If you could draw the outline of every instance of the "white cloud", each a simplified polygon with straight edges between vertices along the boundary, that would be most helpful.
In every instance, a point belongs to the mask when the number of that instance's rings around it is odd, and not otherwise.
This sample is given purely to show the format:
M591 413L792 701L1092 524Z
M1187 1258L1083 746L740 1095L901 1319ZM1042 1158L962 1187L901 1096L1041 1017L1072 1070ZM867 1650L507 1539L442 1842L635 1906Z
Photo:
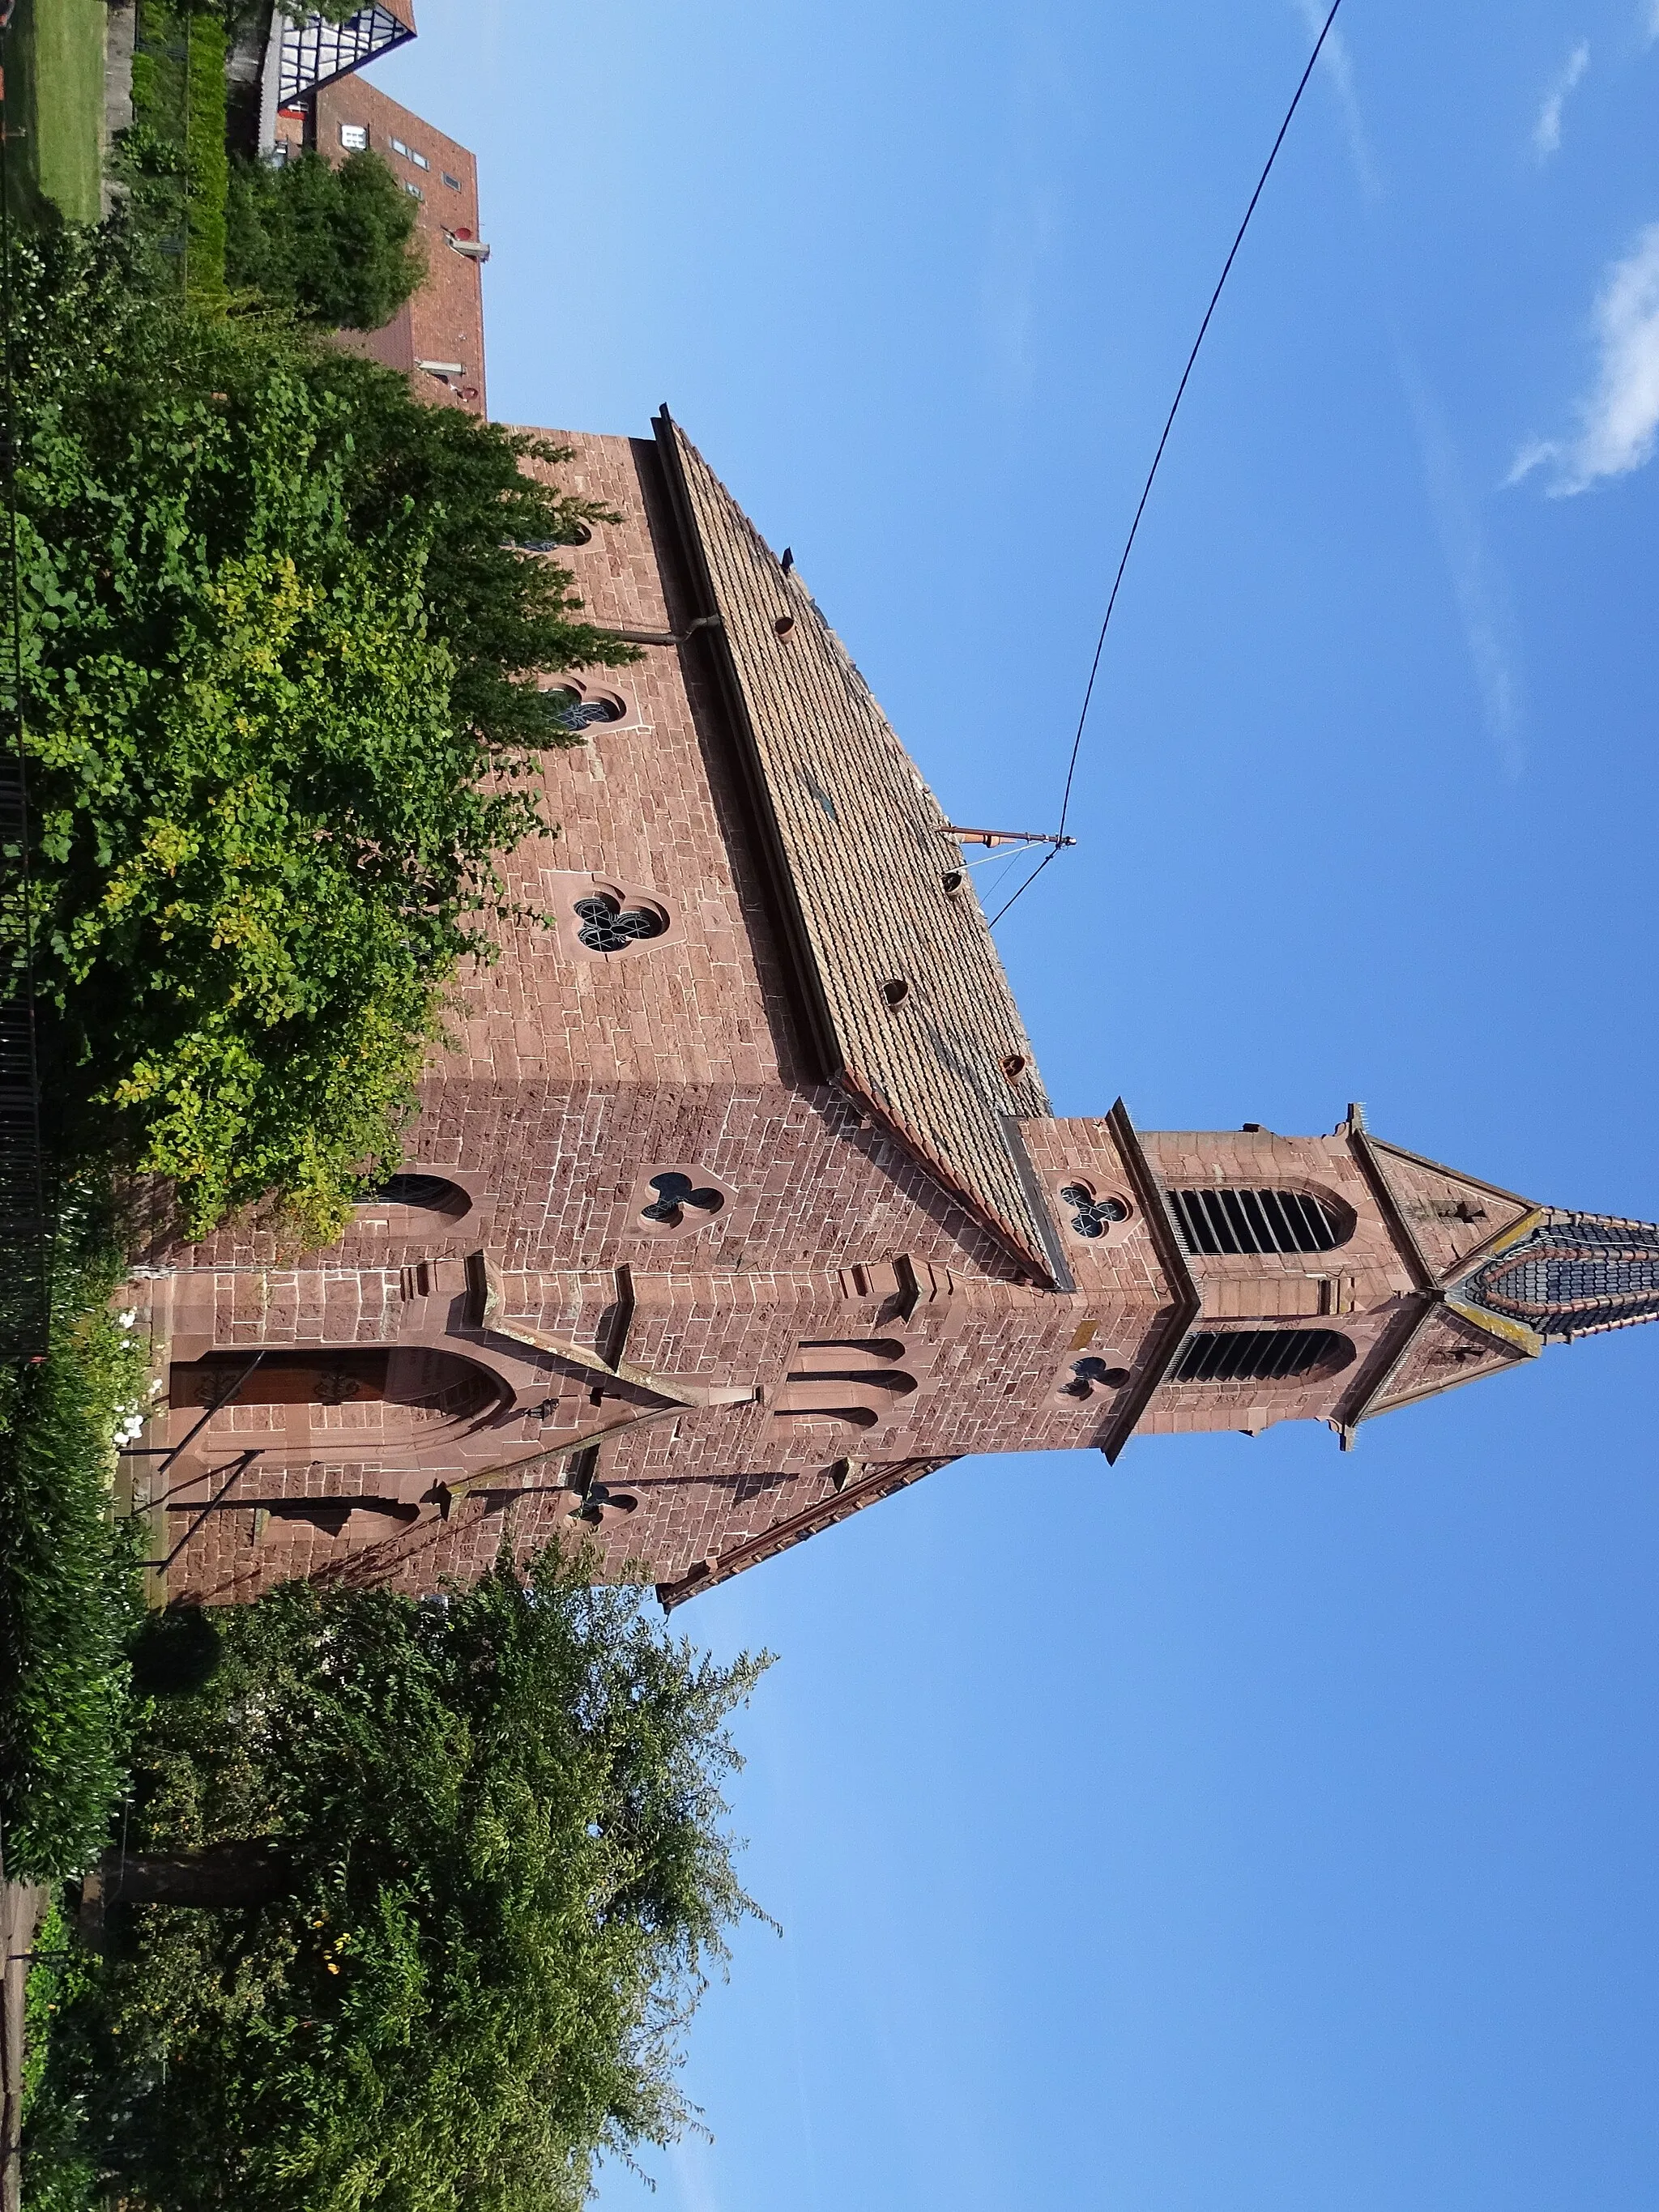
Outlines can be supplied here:
M1036 374L1043 329L1044 298L1060 235L1063 204L1054 155L1053 119L1071 109L1074 98L1062 50L1042 33L1033 30L1021 52L1010 93L1016 127L1007 135L993 179L994 200L981 282L981 321L992 381L1005 405L1023 406Z
M1565 101L1584 76L1589 65L1590 50L1588 42L1581 42L1573 51L1542 104L1533 132L1533 145L1539 160L1545 160L1558 151L1561 143L1563 112ZM1659 23L1659 0L1651 0L1655 21Z
M1351 55L1340 28L1334 26L1327 37L1321 54L1321 65L1328 68L1334 84L1349 146L1350 157L1360 187L1366 199L1374 202L1382 197L1382 185L1359 107ZM1316 35L1327 19L1328 9L1318 0L1295 0L1298 13L1310 33ZM1651 3L1659 12L1659 0L1651 0Z
M1487 546L1479 513L1468 492L1462 457L1438 402L1389 317L1396 369L1415 434L1433 521L1487 730L1506 775L1515 778L1525 769L1524 702L1518 643L1504 580ZM1337 94L1351 160L1364 201L1374 207L1382 196L1382 185L1370 147L1351 54L1334 27L1322 52ZM1320 0L1294 0L1305 24L1316 33L1328 12Z
M672 2143L667 2153L673 2179L685 2212L718 2212L709 2143L694 2136Z
M1524 714L1518 642L1504 581L1489 551L1476 507L1469 494L1461 456L1437 399L1396 335L1395 349L1397 368L1416 434L1431 508L1489 735L1508 776L1517 777L1525 767Z
M1643 230L1632 253L1610 270L1594 313L1600 358L1595 386L1578 406L1579 428L1567 441L1530 441L1518 456L1507 481L1515 483L1540 466L1553 466L1549 490L1556 496L1580 493L1599 480L1629 473L1650 460L1659 439L1659 222Z

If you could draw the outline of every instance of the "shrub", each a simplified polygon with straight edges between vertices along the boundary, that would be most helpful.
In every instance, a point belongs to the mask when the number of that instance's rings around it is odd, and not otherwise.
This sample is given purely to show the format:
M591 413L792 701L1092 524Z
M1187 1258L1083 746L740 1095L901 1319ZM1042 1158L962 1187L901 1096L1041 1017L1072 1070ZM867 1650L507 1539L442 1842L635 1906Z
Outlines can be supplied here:
M187 197L186 288L205 301L222 297L225 289L227 198L229 175L227 146L226 29L222 21L209 15L195 14L185 17L186 72L185 168Z
M56 1247L52 1328L45 1360L0 1367L0 1802L8 1874L46 1879L80 1872L97 1856L124 1784L123 1743L128 1680L125 1646L143 1609L130 1530L110 1519L117 1435L138 1411L145 1364L131 1328L110 1310L109 1297L125 1273L106 1191L88 1181L70 1190L61 1204Z

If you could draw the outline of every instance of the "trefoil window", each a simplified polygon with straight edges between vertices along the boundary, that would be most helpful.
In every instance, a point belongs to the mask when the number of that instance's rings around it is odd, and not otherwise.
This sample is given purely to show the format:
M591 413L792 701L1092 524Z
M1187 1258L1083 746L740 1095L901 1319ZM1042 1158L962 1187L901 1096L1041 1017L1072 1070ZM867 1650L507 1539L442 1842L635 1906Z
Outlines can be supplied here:
M585 699L573 690L561 686L542 694L553 720L563 730L578 731L593 726L617 722L623 719L625 710L617 701L602 696ZM540 550L539 546L531 546L524 550Z
M1097 1389L1118 1389L1130 1380L1130 1370L1112 1364L1097 1356L1091 1356L1075 1362L1073 1368L1073 1380L1062 1387L1062 1395L1082 1401L1087 1401Z
M725 1195L715 1188L695 1186L691 1177L678 1171L662 1172L650 1178L650 1188L657 1194L654 1200L641 1208L642 1218L663 1228L675 1229L685 1224L690 1212L709 1218L724 1207Z
M1071 1225L1077 1234L1092 1241L1104 1236L1109 1227L1127 1219L1130 1208L1122 1200L1109 1194L1098 1197L1085 1185L1079 1183L1065 1186L1059 1193L1063 1204L1073 1210Z
M574 909L581 924L579 933L580 942L591 951L609 954L622 952L632 944L662 936L667 925L661 915L648 908L623 908L618 899L608 894L598 893L575 901Z

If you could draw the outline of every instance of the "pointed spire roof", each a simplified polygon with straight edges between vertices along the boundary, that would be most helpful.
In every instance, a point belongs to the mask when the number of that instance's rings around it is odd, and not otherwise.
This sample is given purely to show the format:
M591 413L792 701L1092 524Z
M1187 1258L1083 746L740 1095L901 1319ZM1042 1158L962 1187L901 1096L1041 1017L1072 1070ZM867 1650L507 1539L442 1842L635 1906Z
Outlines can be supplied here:
M1612 1330L1659 1317L1659 1227L1622 1218L1539 1208L1504 1234L1457 1286L1460 1300L1472 1310L1522 1325L1546 1342Z
M1343 1417L1345 1429L1385 1412L1536 1357L1547 1344L1659 1318L1659 1227L1626 1218L1547 1207L1376 1138L1360 1122L1356 1132L1369 1172L1419 1282L1419 1297L1405 1307L1360 1378Z

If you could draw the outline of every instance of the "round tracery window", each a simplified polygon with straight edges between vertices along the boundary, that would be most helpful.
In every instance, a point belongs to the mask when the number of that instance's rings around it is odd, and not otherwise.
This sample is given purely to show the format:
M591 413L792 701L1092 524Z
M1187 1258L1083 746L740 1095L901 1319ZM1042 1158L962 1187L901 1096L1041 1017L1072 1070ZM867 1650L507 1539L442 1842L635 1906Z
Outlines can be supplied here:
M1086 1401L1097 1389L1117 1390L1130 1380L1130 1370L1097 1356L1090 1356L1073 1363L1071 1380L1062 1386L1062 1395Z
M652 1176L649 1187L655 1194L652 1200L641 1208L641 1218L662 1228L676 1229L690 1222L707 1220L725 1207L725 1194L712 1186L699 1187L684 1173L672 1171Z
M580 944L595 953L613 954L626 951L631 945L662 936L666 929L666 920L659 911L648 906L624 906L618 897L600 891L574 901L573 908L580 925L578 933Z
M618 722L624 719L625 708L620 701L601 695L587 697L571 687L559 686L549 689L540 695L553 721L564 731L579 732L590 726Z
M1072 1210L1071 1225L1076 1234L1093 1241L1106 1235L1109 1228L1128 1219L1130 1209L1127 1201L1109 1193L1097 1196L1087 1184L1075 1183L1063 1187L1059 1194L1063 1205Z

